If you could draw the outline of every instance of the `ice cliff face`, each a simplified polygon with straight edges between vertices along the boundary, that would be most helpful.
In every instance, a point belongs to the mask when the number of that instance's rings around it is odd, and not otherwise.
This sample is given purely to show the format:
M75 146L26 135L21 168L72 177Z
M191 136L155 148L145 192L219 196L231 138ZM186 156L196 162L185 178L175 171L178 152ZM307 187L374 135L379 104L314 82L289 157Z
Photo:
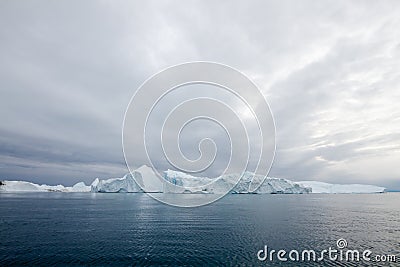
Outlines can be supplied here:
M165 172L164 180L170 181L164 184L164 192L169 193L207 193L222 194L233 187L230 193L237 194L246 194L250 193L259 194L267 194L274 193L291 194L295 193L299 194L306 193L310 193L311 189L300 185L286 179L268 177L263 181L263 176L255 176L251 173L247 172L243 174L242 179L237 183L239 179L239 174L231 174L223 176L214 180L206 177L195 177L179 172L169 170Z
M132 193L143 192L142 188L144 188L146 192L159 193L163 192L163 183L161 179L153 172L152 168L145 165L135 170L132 174L127 174L121 178L113 178L104 180L100 180L97 178L92 182L91 187L91 192L113 192L111 193L127 192Z
M289 180L281 178L273 178L267 177L260 187L256 190L256 193L274 193L293 194L297 194L310 193L312 192L312 188L305 186L300 185L293 182Z
M128 193L137 192L142 192L141 188L140 187L136 182L132 175L136 175L137 179L141 179L140 173L136 172L133 173L135 174L126 174L124 177L120 178L113 178L105 180L100 180L96 178L91 185L91 192L104 192L117 193L124 192Z

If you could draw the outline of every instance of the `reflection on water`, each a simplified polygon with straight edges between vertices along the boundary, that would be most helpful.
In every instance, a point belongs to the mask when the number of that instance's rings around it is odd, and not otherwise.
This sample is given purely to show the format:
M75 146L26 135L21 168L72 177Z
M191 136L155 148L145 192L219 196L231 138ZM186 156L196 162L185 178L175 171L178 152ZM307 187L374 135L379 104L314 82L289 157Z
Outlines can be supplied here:
M378 254L395 254L400 256L400 193L358 195L229 195L218 201L209 205L197 208L176 208L162 204L143 194L36 193L14 194L0 194L0 265L72 264L79 265L217 265L279 265L279 262L259 262L256 253L266 245L273 249L297 250L310 249L320 250L336 246L336 239L343 238L347 240L349 248L362 250L369 249ZM288 262L284 265L303 266L313 264L305 262L300 264ZM359 266L360 263L341 262L341 266ZM327 266L334 266L335 262L322 262ZM398 263L387 264L383 266L398 266ZM188 202L192 196L187 195Z

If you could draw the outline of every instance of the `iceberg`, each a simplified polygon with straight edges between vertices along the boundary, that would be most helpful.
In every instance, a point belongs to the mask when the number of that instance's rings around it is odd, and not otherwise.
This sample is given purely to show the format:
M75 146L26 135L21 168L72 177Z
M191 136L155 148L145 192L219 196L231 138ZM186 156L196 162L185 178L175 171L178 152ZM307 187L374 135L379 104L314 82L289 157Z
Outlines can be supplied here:
M113 178L109 179L101 180L97 178L92 182L90 190L91 192L114 193L124 192L129 193L138 193L142 192L155 193L163 193L163 181L155 173L152 168L144 165L139 168L133 171L131 175L130 172L121 178Z
M342 194L347 193L345 194L358 193L384 193L386 190L386 188L378 186L373 185L357 184L332 184L323 182L315 181L300 181L295 183L306 187L310 187L312 189L312 193L323 193L338 194L338 193Z
M70 192L119 193L123 192L130 193L172 193L182 194L186 193L197 194L223 194L227 192L234 194L296 194L319 193L380 193L385 192L386 188L372 185L352 184L345 185L343 184L331 184L323 182L313 181L306 181L294 182L290 180L281 178L267 177L256 175L250 172L246 172L242 175L238 174L229 174L214 178L193 176L189 174L172 170L168 170L163 173L163 177L159 177L151 167L144 165L130 173L126 174L121 178L101 179L97 178L88 186L82 182L77 183L71 187L60 185L53 186L44 184L40 185L24 181L0 181L0 192Z
M6 181L1 182L0 188L0 192L90 192L90 186L86 186L84 182L80 182L71 187L66 187L62 185L57 185L53 186L44 184L41 185L29 182L23 181Z
M90 187L90 192L113 193L121 193L119 192L131 193L142 192L141 188L140 187L136 182L133 176L133 175L137 176L136 179L141 179L141 175L139 178L138 174L140 173L136 172L132 175L133 174L127 174L121 178L113 178L105 180L100 180L97 178L93 181Z
M207 190L207 185L213 181L213 179L206 177L197 177L184 173L176 171L170 170L164 171L163 188L163 193L213 193Z
M261 185L256 191L258 193L284 194L304 194L311 193L313 189L307 186L300 185L292 181L285 179L281 178L277 178L267 177L263 183Z
M223 194L233 187L230 193L235 194L297 194L310 193L311 189L295 183L287 179L279 178L267 177L263 180L264 176L255 175L250 172L245 172L239 181L240 174L232 174L224 175L218 178L213 179L205 177L196 177L176 171L169 170L165 172L164 193L206 193Z
M144 165L134 171L138 173L139 174L136 174L141 176L142 186L146 192L153 193L159 193L163 192L163 180L158 177L155 173L152 168L145 165Z
M91 186L87 186L84 182L79 182L77 183L70 188L68 187L66 188L70 191L68 192L90 192L91 190Z
M36 184L28 182L22 181L2 181L2 185L0 187L0 191L11 192L23 192L40 191L40 186Z

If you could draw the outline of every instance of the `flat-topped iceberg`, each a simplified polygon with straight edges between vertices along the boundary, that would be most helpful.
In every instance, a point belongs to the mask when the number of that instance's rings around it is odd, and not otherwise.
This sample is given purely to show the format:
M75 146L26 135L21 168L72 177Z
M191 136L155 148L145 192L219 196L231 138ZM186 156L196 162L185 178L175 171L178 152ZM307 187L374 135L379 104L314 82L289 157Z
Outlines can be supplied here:
M165 171L162 177L157 176L151 167L143 166L120 178L102 179L96 178L89 187L85 183L80 182L71 187L60 185L53 186L47 185L40 185L29 182L21 181L2 181L0 184L0 192L78 192L87 192L118 193L122 192L131 193L140 193L144 192L159 193L182 193L223 194L229 191L231 194L293 194L316 193L378 193L385 192L385 188L371 185L350 184L348 185L332 184L314 181L307 181L295 182L286 179L260 176L246 171L239 180L240 174L228 174L217 178L201 177L194 176L181 172L170 170Z
M312 188L312 193L368 193L382 193L386 191L386 188L378 186L373 185L357 184L332 184L323 182L315 181L301 181L296 183L303 186Z
M0 187L0 192L56 192L90 192L90 186L86 186L84 182L80 182L71 187L66 187L62 185L56 185L54 186L42 184L42 185L24 181L2 181Z

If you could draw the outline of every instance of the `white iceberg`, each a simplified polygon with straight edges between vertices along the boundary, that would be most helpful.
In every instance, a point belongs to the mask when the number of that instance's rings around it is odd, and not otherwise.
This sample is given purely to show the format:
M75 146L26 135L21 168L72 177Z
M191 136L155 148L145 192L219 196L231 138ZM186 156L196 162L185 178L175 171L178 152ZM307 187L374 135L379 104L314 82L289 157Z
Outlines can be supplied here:
M22 181L2 181L2 185L0 187L0 191L11 192L24 192L39 191L43 191L45 190L40 190L40 186L36 184L28 182Z
M29 182L23 181L9 181L5 180L7 181L2 181L2 185L0 185L0 191L7 192L90 192L90 186L86 186L84 182L80 182L71 187L66 187L62 185L57 185L53 186L44 184L41 185Z
M230 190L230 193L245 194L253 193L256 194L269 194L273 193L292 194L299 194L311 192L311 189L295 183L287 179L266 177L263 181L264 177L255 175L249 172L245 172L239 181L240 175L238 174L234 174L224 175L218 178L213 179L205 177L196 177L180 172L169 170L165 172L164 178L166 181L164 184L164 193L207 193L222 194Z
M281 178L277 178L267 177L263 183L261 185L256 191L256 193L264 193L281 194L279 193L286 194L302 194L311 193L312 189L309 187L300 185L292 181L285 179Z
M121 192L134 193L144 192L155 193L159 193L163 192L163 181L154 173L153 169L145 165L135 170L132 174L127 174L121 178L113 178L109 179L101 180L97 178L92 182L91 187L91 192L102 192L117 193Z
M145 165L144 165L134 171L138 173L136 174L141 176L142 186L145 191L148 192L156 193L163 192L163 180L160 179L155 173L152 168Z
M70 192L90 192L91 190L91 186L87 186L84 182L79 182L77 183L71 187L67 187L67 188L69 191Z
M384 193L386 188L372 185L350 184L346 185L325 183L316 181L306 181L294 182L286 179L260 176L246 171L238 183L240 174L228 174L217 178L201 177L197 177L181 172L170 170L165 171L162 177L158 177L155 173L152 168L144 165L131 173L133 174L127 174L121 178L114 178L102 180L96 178L89 187L83 182L76 183L73 187L68 187L61 185L49 186L51 185L40 185L29 182L21 181L1 181L0 186L0 192L98 192L107 192L118 193L122 192L131 193L147 192L152 193L190 193L213 194L223 194L229 191L234 194L292 194L315 193Z
M124 177L120 178L113 178L105 180L100 180L96 178L91 185L91 192L114 193L118 193L123 192L127 193L142 192L141 188L140 187L136 182L132 175L127 173ZM135 176L139 173L135 172L134 174ZM139 179L141 177L135 177Z
M332 184L323 182L313 181L300 181L295 183L306 187L310 187L312 189L312 193L341 193L339 194L348 193L348 194L355 193L384 193L386 190L386 188L378 186L373 185L357 184Z
M176 171L170 170L164 171L163 184L163 192L166 193L213 193L207 190L207 185L213 181L213 179L206 177L197 177L184 173Z

